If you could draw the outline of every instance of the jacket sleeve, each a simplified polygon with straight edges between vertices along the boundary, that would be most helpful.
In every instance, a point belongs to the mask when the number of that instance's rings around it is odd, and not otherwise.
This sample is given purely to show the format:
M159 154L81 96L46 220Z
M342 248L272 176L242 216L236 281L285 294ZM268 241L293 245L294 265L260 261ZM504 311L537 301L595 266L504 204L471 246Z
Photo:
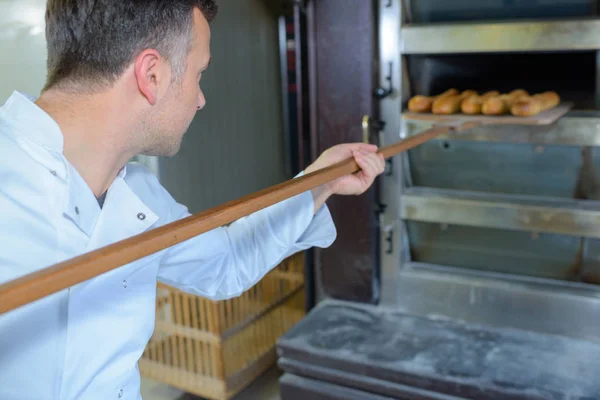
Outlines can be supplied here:
M329 247L336 239L336 231L330 212L325 204L314 214L314 200L311 192L307 191L236 221L230 225L218 228L173 246L163 254L157 280L183 291L214 300L220 300L238 296L250 288L287 257L311 247ZM176 203L173 209L175 219L190 216L186 207Z

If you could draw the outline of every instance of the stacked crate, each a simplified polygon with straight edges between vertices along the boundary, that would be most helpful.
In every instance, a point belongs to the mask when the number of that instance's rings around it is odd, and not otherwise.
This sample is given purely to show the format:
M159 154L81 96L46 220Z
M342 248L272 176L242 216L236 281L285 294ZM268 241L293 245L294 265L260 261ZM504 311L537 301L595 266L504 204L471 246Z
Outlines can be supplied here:
M143 376L168 384L187 392L213 400L225 400L231 398L276 362L275 346L277 339L291 328L305 316L304 266L304 253L298 253L285 260L253 287L237 298L216 302L183 292L163 284L158 285L155 331L139 363L140 371Z

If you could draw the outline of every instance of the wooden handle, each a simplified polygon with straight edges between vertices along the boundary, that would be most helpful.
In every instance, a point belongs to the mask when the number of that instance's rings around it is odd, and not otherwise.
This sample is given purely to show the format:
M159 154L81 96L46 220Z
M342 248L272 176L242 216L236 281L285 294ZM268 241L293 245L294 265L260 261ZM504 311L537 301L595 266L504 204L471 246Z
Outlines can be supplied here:
M159 251L196 236L232 222L250 214L307 191L340 177L357 172L359 168L353 158L298 178L290 180L236 200L140 234L21 277L0 286L0 313L6 312L94 277ZM389 146L380 148L379 152L386 158L417 146L437 136L458 129L446 126L428 130Z

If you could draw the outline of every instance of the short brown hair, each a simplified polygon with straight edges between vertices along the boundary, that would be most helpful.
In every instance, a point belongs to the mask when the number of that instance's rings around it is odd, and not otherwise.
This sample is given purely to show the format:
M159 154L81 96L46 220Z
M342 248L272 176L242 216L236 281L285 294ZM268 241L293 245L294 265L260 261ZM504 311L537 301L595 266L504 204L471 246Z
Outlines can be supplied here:
M185 61L191 45L193 24L193 9L198 8L210 24L217 14L216 0L48 0L46 12L46 36L48 53L47 64L47 78L45 89L61 84L73 84L87 88L102 87L109 85L122 74L138 53L147 48L154 48L171 63L176 79L182 75L185 68Z

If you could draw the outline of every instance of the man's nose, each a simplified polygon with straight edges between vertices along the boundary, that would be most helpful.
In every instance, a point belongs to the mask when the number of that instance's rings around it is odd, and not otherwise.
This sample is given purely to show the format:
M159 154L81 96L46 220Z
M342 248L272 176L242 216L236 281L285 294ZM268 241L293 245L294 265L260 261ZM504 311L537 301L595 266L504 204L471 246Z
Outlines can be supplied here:
M201 110L206 104L206 100L204 94L201 92L199 95L198 108L196 109Z

